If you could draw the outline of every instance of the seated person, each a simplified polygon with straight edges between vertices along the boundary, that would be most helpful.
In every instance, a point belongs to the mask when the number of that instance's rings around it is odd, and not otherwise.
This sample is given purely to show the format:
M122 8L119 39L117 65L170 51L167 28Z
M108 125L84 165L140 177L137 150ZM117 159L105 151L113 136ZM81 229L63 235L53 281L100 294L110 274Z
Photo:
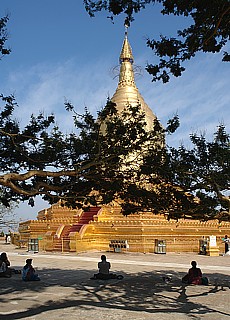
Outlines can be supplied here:
M8 274L10 274L11 276L12 273L19 274L21 273L21 270L17 270L13 268L10 268L10 262L8 258L6 253L4 252L3 252L0 257L0 261L3 261L5 263Z
M26 264L23 268L22 273L22 279L25 281L40 281L40 279L36 273L35 274L35 270L32 265L32 259L26 259Z
M9 268L10 264L9 259L8 261L7 254L4 252L3 252L0 257L0 277L9 277L7 278L11 277L11 271L13 271Z
M186 275L182 278L182 282L188 284L202 284L202 273L200 268L197 268L197 264L196 261L193 261L191 262L192 268L190 268L187 275Z
M98 264L99 273L93 275L95 276L90 279L99 279L103 280L114 279L123 279L123 276L121 275L116 276L118 275L111 273L109 273L111 266L110 262L106 261L106 256L104 255L101 256L101 260Z
M101 256L101 260L98 264L99 274L104 274L108 275L109 273L109 269L110 271L111 266L110 262L106 261L106 256L104 255Z

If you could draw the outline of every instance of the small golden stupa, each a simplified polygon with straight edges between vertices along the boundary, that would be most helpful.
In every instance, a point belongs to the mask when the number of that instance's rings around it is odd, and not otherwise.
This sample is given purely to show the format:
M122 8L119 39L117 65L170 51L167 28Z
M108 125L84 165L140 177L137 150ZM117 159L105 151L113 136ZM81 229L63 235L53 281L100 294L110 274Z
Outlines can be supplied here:
M217 220L202 222L195 220L182 219L176 220L169 220L163 215L155 215L152 213L142 213L125 216L121 213L121 208L117 205L107 205L100 207L91 207L89 211L85 212L82 210L74 210L64 207L58 203L48 208L43 210L38 213L37 220L31 220L20 223L19 230L19 241L24 242L28 242L28 250L34 250L59 251L66 252L79 252L89 250L97 250L123 252L159 253L174 252L204 252L205 248L210 255L217 255L224 250L224 245L222 239L230 230L230 223L226 222L219 223ZM119 81L116 91L111 100L116 103L118 111L123 110L128 104L135 105L139 104L146 116L147 130L152 128L153 121L156 117L148 106L139 92L135 82L133 63L134 59L126 30L122 48L120 55L120 64Z

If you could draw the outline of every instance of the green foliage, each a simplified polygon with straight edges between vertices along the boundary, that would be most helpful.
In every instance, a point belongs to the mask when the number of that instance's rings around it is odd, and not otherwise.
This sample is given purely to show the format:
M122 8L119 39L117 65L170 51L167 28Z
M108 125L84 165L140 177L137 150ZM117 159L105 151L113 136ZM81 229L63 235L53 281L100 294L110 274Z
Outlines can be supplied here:
M64 135L55 124L55 120L53 115L45 117L41 113L37 116L32 115L29 124L21 129L18 122L14 120L13 113L17 105L13 96L7 97L1 96L3 106L0 115L0 148L1 152L0 165L1 170L0 181L1 188L0 201L1 205L9 206L12 201L27 201L33 207L35 197L39 195L52 204L61 199L65 205L73 208L107 204L114 200L122 206L125 215L136 212L150 211L167 215L169 219L187 218L205 220L216 218L220 220L229 220L229 136L222 125L219 126L212 142L208 142L204 136L191 135L193 149L186 149L183 145L176 149L165 146L164 137L166 133L170 134L175 131L179 124L178 115L169 120L165 130L156 118L151 131L146 131L145 116L138 105L134 107L128 106L119 114L115 104L108 99L106 106L95 117L86 110L84 114L78 114L69 102L65 103L66 110L72 113L76 131Z
M156 64L147 64L146 69L152 76L153 81L161 80L164 84L170 80L170 75L177 77L182 75L184 69L183 62L191 59L199 52L203 52L216 53L223 49L229 40L230 30L230 4L229 0L197 0L193 1L181 0L110 0L98 1L84 0L85 7L90 16L94 16L97 11L105 10L113 16L109 17L113 20L116 15L124 13L126 17L125 24L128 25L134 20L134 14L139 12L147 7L147 5L158 3L161 5L155 8L161 8L162 15L169 15L182 16L188 18L191 22L190 26L182 30L178 30L174 37L160 36L160 40L152 39L147 39L147 46L153 50L155 55L159 57L159 62ZM222 61L230 61L230 54L225 50Z
M119 116L114 103L108 101L106 106L95 119L86 109L84 115L78 115L70 103L66 102L66 109L73 113L73 118L77 131L64 135L54 124L54 116L45 117L42 113L36 117L32 115L29 124L21 129L17 121L13 120L13 113L17 105L13 96L7 97L1 96L3 105L0 115L0 147L1 153L0 166L1 170L0 181L2 188L0 200L4 205L9 205L10 201L28 200L30 205L33 205L33 198L37 195L41 195L51 203L57 202L60 198L68 205L73 207L98 203L107 203L117 196L124 186L124 180L129 180L133 170L127 168L129 163L128 156L134 152L141 154L141 146L147 142L153 145L154 139L145 129L145 122L144 115L138 107L133 108L128 106ZM158 135L163 135L160 125ZM132 160L133 163L139 160Z
M8 37L6 29L6 25L8 21L9 17L8 16L0 18L0 60L4 55L8 55L10 53L10 49L9 49L5 47L5 43L8 39Z
M225 130L224 126L220 125L212 142L208 142L204 136L191 135L191 140L193 144L193 149L187 149L183 146L177 148L168 147L164 149L158 149L157 152L149 152L144 158L141 168L140 176L144 179L144 183L137 189L134 184L128 187L129 193L129 200L124 206L126 214L130 212L147 211L151 210L155 213L161 213L167 215L168 219L172 218L176 219L185 218L203 220L216 219L230 221L230 196L229 192L230 182L230 175L229 164L230 160L229 137Z
M191 140L194 146L190 151L181 146L177 151L175 148L170 148L170 162L171 172L173 172L173 177L172 181L173 185L178 185L186 191L192 197L193 201L190 205L189 211L193 213L193 217L206 220L207 219L217 218L221 220L229 220L229 216L230 198L229 200L230 174L229 166L230 159L229 136L226 132L224 125L219 125L213 141L209 142L206 140L204 136L191 135Z

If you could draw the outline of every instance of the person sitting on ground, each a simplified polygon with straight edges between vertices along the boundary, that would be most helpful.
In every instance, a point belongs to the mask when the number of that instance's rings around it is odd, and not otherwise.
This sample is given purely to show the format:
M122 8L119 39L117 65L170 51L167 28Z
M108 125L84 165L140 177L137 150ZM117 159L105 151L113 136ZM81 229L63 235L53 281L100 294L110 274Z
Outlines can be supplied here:
M112 275L112 274L109 273L110 267L111 269L111 263L106 260L106 256L104 255L101 256L101 260L102 261L98 262L98 270L99 270L98 274L96 274L93 276L97 279L104 279L102 280L110 279Z
M101 256L101 260L98 264L99 273L93 275L95 276L90 279L99 279L103 280L114 279L123 279L123 276L121 275L116 276L118 275L109 272L109 271L111 267L111 263L106 260L106 256L104 255Z
M35 274L35 270L32 265L32 259L26 259L26 264L23 268L22 273L22 279L25 281L40 281L40 279L36 273Z
M0 277L7 277L7 278L11 277L11 273L13 271L9 268L10 264L9 259L8 261L7 255L4 251L2 254L1 252L0 261Z
M200 268L197 268L197 262L195 261L193 261L191 262L192 268L190 268L187 275L186 275L182 278L182 282L188 284L194 284L196 285L203 284L202 281L202 273Z
M7 256L6 252L2 252L0 256L0 260L4 261L5 262L7 267L11 266L10 265L10 262Z
M6 253L4 252L3 252L0 257L0 260L4 262L5 262L7 270L8 273L10 274L14 273L16 274L20 274L21 272L21 270L17 270L13 268L10 268L10 262L8 258Z
M101 256L101 260L98 264L99 274L104 274L108 275L109 273L109 269L110 271L111 266L110 262L106 261L106 256L104 255Z

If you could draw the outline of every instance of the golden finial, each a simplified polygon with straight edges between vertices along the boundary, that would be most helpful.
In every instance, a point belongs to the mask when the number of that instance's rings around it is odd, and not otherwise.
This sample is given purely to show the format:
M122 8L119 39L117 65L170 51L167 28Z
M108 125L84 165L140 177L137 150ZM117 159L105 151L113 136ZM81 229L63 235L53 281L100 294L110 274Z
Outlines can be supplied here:
M133 63L133 59L132 50L128 40L128 27L129 27L126 23L125 26L125 37L122 48L120 55L120 63L124 62L122 61L127 61L131 62L131 64Z

